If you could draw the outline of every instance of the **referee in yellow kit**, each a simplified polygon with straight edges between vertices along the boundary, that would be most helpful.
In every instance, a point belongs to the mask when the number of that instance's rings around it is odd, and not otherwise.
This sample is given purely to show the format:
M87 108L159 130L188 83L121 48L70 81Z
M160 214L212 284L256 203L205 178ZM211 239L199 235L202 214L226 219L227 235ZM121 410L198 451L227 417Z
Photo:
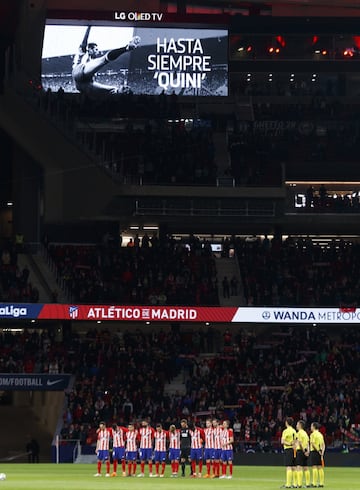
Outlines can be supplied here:
M324 461L325 445L324 438L322 434L319 430L320 425L316 422L311 423L310 447L310 451L309 462L312 469L312 487L324 487Z
M299 420L296 425L297 432L296 437L296 454L295 459L297 478L297 484L300 489L303 484L303 476L305 476L305 484L308 489L311 485L310 484L310 471L308 467L309 445L309 437L305 430L305 423L303 420Z
M285 488L292 488L292 485L297 487L297 475L295 469L296 434L296 432L293 426L294 422L293 417L287 417L285 420L285 428L282 433L281 442L283 446L284 452L286 472L286 481Z

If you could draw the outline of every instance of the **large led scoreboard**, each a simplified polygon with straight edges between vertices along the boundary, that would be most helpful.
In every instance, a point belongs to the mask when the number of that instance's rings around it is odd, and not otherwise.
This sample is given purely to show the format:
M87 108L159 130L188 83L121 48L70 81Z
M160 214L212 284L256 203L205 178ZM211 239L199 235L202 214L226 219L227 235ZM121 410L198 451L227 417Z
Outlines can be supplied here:
M44 33L42 53L42 85L44 90L50 89L55 92L61 88L66 92L81 92L83 87L74 76L74 63L81 65L78 71L86 72L90 66L101 65L88 76L86 83L94 83L99 86L110 87L108 94L129 93L151 95L168 94L206 96L228 96L228 31L223 18L216 19L219 24L214 24L214 17L211 18L212 23L201 23L199 18L196 24L193 17L186 18L187 22L173 15L154 12L120 12L48 11ZM137 39L136 49L129 49L113 60L106 57L107 53L127 46L134 47L131 43L133 39ZM96 44L99 52L91 59L88 47ZM107 60L102 65L98 61L103 55Z

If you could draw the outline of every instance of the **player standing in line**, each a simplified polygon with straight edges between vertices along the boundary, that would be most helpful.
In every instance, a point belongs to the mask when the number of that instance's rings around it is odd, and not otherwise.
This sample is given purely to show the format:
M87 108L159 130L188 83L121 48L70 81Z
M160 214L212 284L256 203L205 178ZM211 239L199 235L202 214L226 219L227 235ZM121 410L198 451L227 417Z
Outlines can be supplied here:
M169 428L169 459L171 464L171 468L172 472L171 477L177 477L179 468L180 450L180 431L176 429L175 425L171 424Z
M205 436L203 429L195 426L191 431L190 429L191 443L190 456L192 472L192 476L194 479L197 475L200 479L202 475L203 457L203 449L202 449ZM198 475L196 472L196 465L198 462Z
M300 489L303 484L303 475L305 475L305 484L307 488L310 487L310 473L307 462L309 454L309 437L307 433L304 429L306 423L302 420L299 420L296 425L297 432L296 437L296 454L295 459L297 478L297 484Z
M163 429L161 424L159 422L156 426L156 429L154 437L155 442L154 451L154 458L156 469L156 474L152 476L159 477L159 468L161 462L161 472L160 477L164 477L165 470L166 464L166 446L167 440L169 433Z
M112 435L111 429L107 428L105 422L101 421L97 430L97 442L96 446L97 462L97 473L93 476L97 477L101 477L101 472L102 462L106 463L106 477L110 477L110 469L109 448L110 438Z
M283 446L284 450L284 455L286 471L286 481L285 488L291 488L292 484L297 487L297 481L295 467L295 456L294 454L296 446L296 432L293 426L294 421L292 417L287 417L285 421L285 428L282 433L281 442Z
M139 429L140 441L139 455L140 457L141 471L138 477L144 477L145 466L145 462L148 461L149 471L149 477L153 476L152 470L153 442L154 434L155 432L153 428L149 425L148 421L144 420L141 423L141 428Z
M222 446L221 447L222 441L222 433L223 429L218 420L217 419L213 419L212 423L213 427L214 449L213 473L212 477L217 478L221 477L220 476L220 465Z
M88 43L88 39L91 27L92 26L88 26L82 42L79 47L78 53L74 56L72 70L72 76L76 87L79 92L89 95L110 94L114 94L119 92L117 87L105 85L94 81L94 76L99 70L110 62L115 60L124 53L136 49L139 45L141 40L139 36L132 38L126 46L108 51L105 55L101 54L96 43Z
M139 437L138 432L135 428L134 424L130 423L128 426L128 430L126 433L126 458L128 465L128 476L136 476L137 458L137 441Z
M231 479L233 472L233 446L234 438L233 431L230 427L230 423L227 420L223 422L223 428L221 440L222 449L221 454L222 470L222 474L219 478L226 478ZM227 465L229 468L229 475L226 477Z
M212 425L212 420L207 418L206 422L206 426L204 430L204 459L206 463L207 472L204 476L204 478L211 478L211 464L214 470L214 429Z
M119 426L117 424L113 424L112 428L113 446L113 451L112 455L113 459L113 473L111 474L112 478L117 476L117 470L118 462L121 461L122 467L122 476L126 476L125 448L125 440L124 440L127 429Z
M190 460L190 455L191 439L190 430L186 419L182 419L180 422L180 450L181 460L180 458L182 473L181 477L185 477L185 472L186 462Z
M312 487L324 487L324 462L325 444L323 434L319 431L320 425L316 422L311 423L310 448L309 462L312 467Z

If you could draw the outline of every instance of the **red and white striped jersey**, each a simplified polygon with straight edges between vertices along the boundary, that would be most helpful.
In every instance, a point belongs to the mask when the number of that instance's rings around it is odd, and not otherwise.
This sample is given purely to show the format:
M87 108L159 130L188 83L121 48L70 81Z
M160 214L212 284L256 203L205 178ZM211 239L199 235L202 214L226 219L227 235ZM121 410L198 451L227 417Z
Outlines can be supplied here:
M213 449L214 447L214 429L211 427L207 427L204 429L205 441L204 447L206 448Z
M192 430L190 430L191 440L191 448L194 449L198 449L202 447L202 442L204 438L204 434L202 430L202 429L196 427Z
M138 431L136 430L129 430L126 434L126 451L129 452L137 451L137 445Z
M139 447L143 449L152 449L153 445L154 429L150 427L142 427L139 429L139 433L141 437Z
M219 426L213 428L214 447L214 449L222 449L222 436L223 428Z
M125 432L127 431L122 428L120 426L117 431L113 430L113 446L114 448L119 447L124 447L125 445Z
M233 440L233 429L229 428L225 429L223 429L222 436L222 449L226 450L230 450L234 448L233 447L231 440Z
M181 431L177 430L174 432L169 432L169 448L172 449L180 449L180 432Z
M111 431L111 429L104 428L106 429L99 429L97 433L97 450L109 450L109 446Z
M160 430L162 431L155 431L155 451L166 451L166 441L168 436L168 432L164 430Z

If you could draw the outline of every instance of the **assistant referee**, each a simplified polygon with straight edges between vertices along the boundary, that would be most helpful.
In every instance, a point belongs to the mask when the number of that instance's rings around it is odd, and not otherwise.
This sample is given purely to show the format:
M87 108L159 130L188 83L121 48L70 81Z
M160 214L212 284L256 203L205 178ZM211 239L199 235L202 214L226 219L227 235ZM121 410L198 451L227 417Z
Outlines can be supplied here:
M296 432L293 426L294 422L293 417L287 417L285 420L285 428L282 433L281 442L283 446L284 452L284 456L286 471L286 481L285 488L292 488L292 484L297 487L297 475L295 469L295 454Z
M324 485L324 471L323 467L325 448L325 444L323 434L319 431L320 425L316 422L311 423L310 448L309 462L312 467L312 487L318 487L316 486L323 487Z
M296 425L297 432L296 437L296 451L295 462L296 466L297 480L298 487L301 488L303 484L303 477L305 474L305 484L307 488L310 487L310 472L308 467L309 445L309 437L305 430L305 423L303 420L299 420Z

